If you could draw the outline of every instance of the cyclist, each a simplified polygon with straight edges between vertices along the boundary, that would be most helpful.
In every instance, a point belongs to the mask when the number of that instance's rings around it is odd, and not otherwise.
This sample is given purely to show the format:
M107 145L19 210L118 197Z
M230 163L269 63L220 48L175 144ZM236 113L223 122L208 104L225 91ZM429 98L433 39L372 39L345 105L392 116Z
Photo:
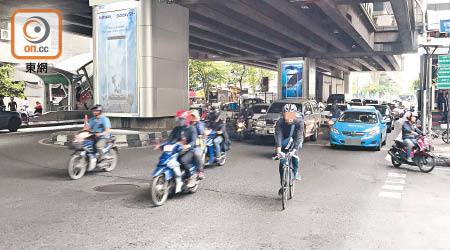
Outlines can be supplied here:
M285 104L282 110L282 118L278 120L275 126L275 132L276 152L279 158L281 159L279 167L280 181L282 177L283 165L287 159L286 158L292 157L292 163L295 175L296 180L301 180L301 176L298 172L298 158L291 156L298 156L298 150L302 149L304 126L304 122L303 115L299 113L295 104ZM280 196L282 191L280 187L279 194Z

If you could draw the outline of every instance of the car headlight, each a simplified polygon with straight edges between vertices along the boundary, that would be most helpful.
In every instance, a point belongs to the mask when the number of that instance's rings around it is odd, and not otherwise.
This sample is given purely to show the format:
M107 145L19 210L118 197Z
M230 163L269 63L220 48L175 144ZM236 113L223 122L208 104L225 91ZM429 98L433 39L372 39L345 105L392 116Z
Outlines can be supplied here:
M368 135L368 136L372 136L378 134L380 131L378 127L377 128L370 131Z
M339 131L337 129L333 128L331 128L331 132L335 134L339 134Z
M266 126L266 122L264 121L257 121L256 124L256 126L261 127L262 127Z

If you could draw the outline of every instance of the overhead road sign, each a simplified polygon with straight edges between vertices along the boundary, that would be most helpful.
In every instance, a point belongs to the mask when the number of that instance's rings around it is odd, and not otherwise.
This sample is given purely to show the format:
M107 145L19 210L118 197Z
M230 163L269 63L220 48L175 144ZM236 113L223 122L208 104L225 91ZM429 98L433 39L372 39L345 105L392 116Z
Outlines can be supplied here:
M438 70L438 77L450 77L450 67L440 67Z
M439 66L448 65L449 65L448 67L450 67L450 60L450 55L442 55L438 56L438 62Z

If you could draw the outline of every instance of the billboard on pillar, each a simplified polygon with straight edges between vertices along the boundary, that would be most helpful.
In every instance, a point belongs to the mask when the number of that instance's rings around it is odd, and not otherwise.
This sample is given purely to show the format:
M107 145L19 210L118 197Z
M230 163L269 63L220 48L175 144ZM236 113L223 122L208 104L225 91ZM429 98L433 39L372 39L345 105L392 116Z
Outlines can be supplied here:
M287 61L281 61L280 65L281 67L280 72L281 70L281 90L282 96L281 94L282 99L302 97L303 73L304 65L304 60L292 60Z
M96 92L97 102L103 106L104 112L110 115L123 116L123 115L134 116L138 116L138 97L137 74L137 33L137 7L130 8L130 5L126 6L114 5L104 5L99 7L96 16L96 56L97 90Z

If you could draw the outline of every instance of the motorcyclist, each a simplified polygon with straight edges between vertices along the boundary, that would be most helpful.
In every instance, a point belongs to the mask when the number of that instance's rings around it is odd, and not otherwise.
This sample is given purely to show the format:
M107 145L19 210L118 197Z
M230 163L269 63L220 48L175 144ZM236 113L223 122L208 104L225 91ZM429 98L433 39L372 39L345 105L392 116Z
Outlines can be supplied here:
M94 147L97 153L98 153L97 162L101 162L103 158L103 150L107 143L107 139L111 137L111 124L109 118L103 115L102 114L102 105L96 105L91 109L93 113L93 117L89 119L88 124L88 129L91 133L95 134L95 143Z
M199 179L204 179L203 162L202 158L205 145L205 136L204 138L205 132L205 124L200 120L200 116L198 110L194 110L196 109L190 111L191 118L191 122L190 123L192 126L196 128L198 136L195 144L194 153L194 160L197 167L197 171Z
M402 136L403 142L407 147L407 160L408 162L412 162L411 154L412 150L412 149L417 142L415 138L418 136L423 134L421 130L417 128L416 123L417 118L418 116L417 112L410 112L406 114L407 121L404 122L402 126Z
M278 157L282 159L279 166L280 178L281 181L283 168L282 167L286 160L286 153L291 154L288 156L292 157L292 163L294 170L296 179L301 181L301 176L298 171L298 159L291 156L298 156L298 150L302 149L304 126L304 122L303 115L299 113L295 104L285 104L282 110L282 118L278 120L275 126L275 134L276 152ZM282 189L280 189L279 194L281 194Z
M341 114L341 110L339 108L337 104L337 102L335 99L332 105L331 110L332 118L336 118L337 119L339 118Z
M221 155L221 146L223 142L228 143L229 139L228 132L227 134L226 126L225 122L221 119L220 118L220 111L218 110L213 110L208 116L209 121L208 119L207 127L212 130L216 131L217 135L215 139L213 140L214 144L215 154L216 160L220 159ZM210 158L207 164L209 165L214 163L214 159Z
M244 120L246 128L249 128L249 118L252 118L254 116L254 112L252 108L247 104L244 104L244 108L241 111L241 115L240 115L243 120Z
M190 172L190 167L194 160L194 150L197 137L197 133L196 128L190 125L190 113L185 110L181 110L176 113L175 127L170 134L167 141L170 142L183 142L183 149L184 153L180 156L178 160L182 167L185 171L185 177L188 178L187 187L192 187L195 185L195 181L193 177ZM168 166L174 171L176 183L176 188L175 193L180 192L183 184L180 167L179 165L175 166ZM156 149L160 147L160 144L154 147Z

